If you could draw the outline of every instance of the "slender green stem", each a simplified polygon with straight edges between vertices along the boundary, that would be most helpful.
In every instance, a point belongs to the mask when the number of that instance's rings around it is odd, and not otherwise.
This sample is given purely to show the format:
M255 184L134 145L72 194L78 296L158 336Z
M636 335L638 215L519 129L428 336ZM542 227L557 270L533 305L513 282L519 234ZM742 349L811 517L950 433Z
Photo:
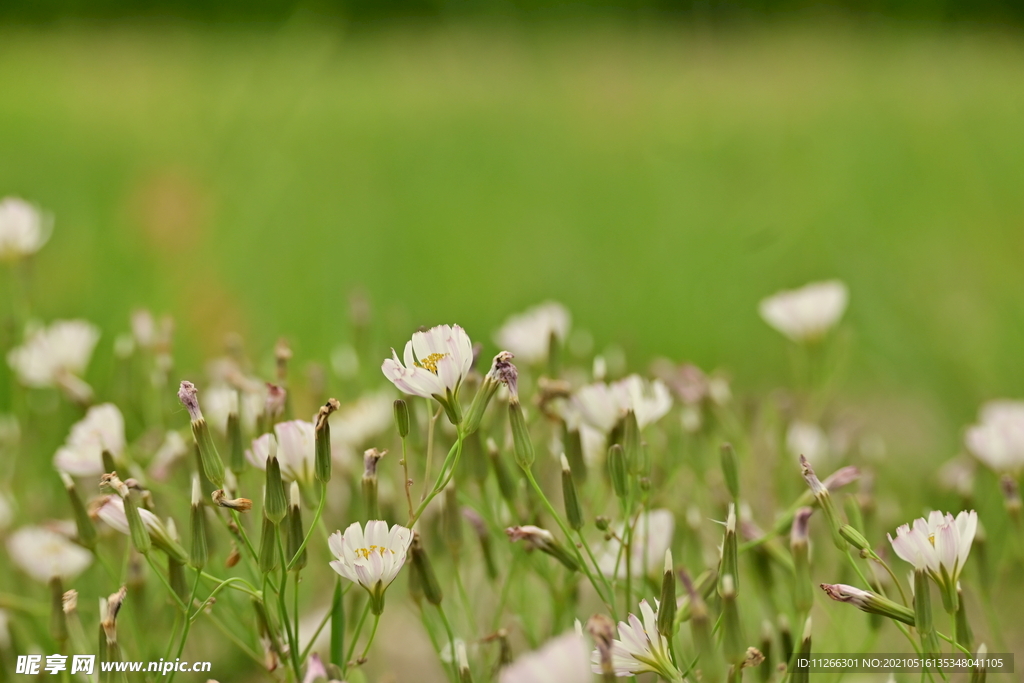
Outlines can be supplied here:
M183 613L185 618L181 637L177 649L176 658L180 658L183 652L190 630L193 620L188 616L196 596L201 577L201 573L197 571L193 583L191 594L189 600ZM177 671L172 671L167 683L172 683Z
M301 679L301 670L298 655L298 646L294 637L287 609L286 592L288 573L288 569L286 565L286 553L284 549L280 531L280 525L275 525L275 536L281 561L281 587L278 593L278 607L282 624L289 646L289 651L293 669L297 680Z
M582 570L607 608L610 614L614 615L614 609L612 605L603 593L599 584L592 574L590 568L577 547L567 526L546 496L536 480L531 470L524 469L527 479L550 514L559 526L573 552Z
M311 637L309 642L302 652L300 659L304 662L307 658L317 639L331 617L331 610L327 609L323 618Z
M902 601L905 606L912 606L903 589L899 580L889 566L881 558L874 554L873 559L883 567L896 586L901 596Z
M612 596L614 595L614 591L608 578L601 570L595 557L593 552L581 530L576 532L581 544L584 548L593 565L596 572L601 579L605 589L607 591L607 595Z
M428 422L427 442L427 446L425 463L424 486L421 495L421 503L425 500L428 492L427 483L430 479L430 474L433 456L435 423L444 408L438 407L437 411L432 415ZM431 399L427 399L428 406L432 405Z
M186 611L187 609L185 605L175 591L154 561L149 553L145 553L144 556L152 569L153 573L157 575L164 586L175 602L182 611Z
M365 661L375 636L379 624L380 618L380 614L375 614L374 622L370 634L360 657L360 661Z
M286 571L290 571L306 547L314 530L320 522L326 499L326 484L321 481L320 490L320 500L313 519L306 533L302 543L293 557L287 563Z
M458 674L455 653L455 640L453 631L441 604L436 605L436 606L446 632L448 638L448 642L447 646L450 657L450 666L453 680L458 680Z
M356 629L353 633L347 654L343 666L343 674L347 673L349 663L351 662L362 629L367 616L370 610L370 602L368 599L357 623Z
M452 477L461 455L464 435L459 429L456 442L451 448L443 464L440 472L431 491L421 502L407 524L409 528L413 527L431 501L445 488Z

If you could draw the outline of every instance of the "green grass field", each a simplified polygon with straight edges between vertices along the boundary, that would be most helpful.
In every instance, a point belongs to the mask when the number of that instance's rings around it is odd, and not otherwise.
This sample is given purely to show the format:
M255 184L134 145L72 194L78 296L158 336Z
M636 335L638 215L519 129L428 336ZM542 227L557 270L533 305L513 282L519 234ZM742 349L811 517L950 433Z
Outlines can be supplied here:
M82 314L102 324L109 343L137 305L175 314L181 343L193 367L231 330L241 330L261 352L282 334L291 338L299 359L320 358L349 335L347 294L361 288L375 306L382 353L415 325L456 319L484 339L508 312L550 297L567 303L598 343L620 342L638 367L655 353L730 369L741 386L765 386L786 377L784 347L756 316L756 301L776 289L837 276L851 285L852 388L894 389L939 408L954 427L971 419L979 401L997 395L1019 395L1024 378L1021 254L1024 249L1024 44L1017 35L954 29L861 29L825 24L711 31L684 27L411 28L350 36L298 22L275 31L100 29L5 30L0 37L0 194L24 195L55 212L55 237L35 265L35 312L45 318Z

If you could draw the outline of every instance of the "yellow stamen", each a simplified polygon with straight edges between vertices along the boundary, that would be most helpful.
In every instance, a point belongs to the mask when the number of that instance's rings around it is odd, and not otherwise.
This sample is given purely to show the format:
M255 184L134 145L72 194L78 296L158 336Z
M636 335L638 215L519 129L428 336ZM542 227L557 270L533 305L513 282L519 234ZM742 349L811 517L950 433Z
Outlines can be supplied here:
M372 545L367 548L361 548L356 550L355 553L365 559L369 559L369 556L374 553L384 556L385 552L394 554L394 551L385 547L374 545Z
M437 363L450 354L444 353L433 353L415 363L416 366L428 370L436 375L438 371L437 368Z

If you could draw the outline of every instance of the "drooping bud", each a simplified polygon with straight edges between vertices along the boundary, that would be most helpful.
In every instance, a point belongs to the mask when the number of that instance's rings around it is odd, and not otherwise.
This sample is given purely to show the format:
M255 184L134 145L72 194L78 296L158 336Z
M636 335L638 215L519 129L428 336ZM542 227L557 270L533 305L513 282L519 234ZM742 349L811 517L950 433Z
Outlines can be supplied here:
M192 495L190 515L191 546L189 560L190 565L197 569L202 569L208 561L208 544L205 511L202 501L202 495L199 476L195 474L192 481Z
M739 479L738 468L735 451L733 447L730 443L723 443L720 449L720 453L721 467L727 488L734 503L738 502L739 496Z
M423 546L419 533L414 530L409 552L412 560L412 572L416 574L420 586L427 601L436 606L443 601L443 593L428 556Z
M609 449L607 458L610 477L614 492L617 497L624 500L627 496L629 492L628 465L624 451L621 445L617 444L613 444Z
M371 520L380 518L378 499L378 484L377 467L380 460L388 451L379 452L376 448L371 448L364 451L364 471L362 479L362 489L367 519Z
M562 454L560 459L561 461L562 473L561 477L564 506L567 520L570 528L578 531L584 526L583 511L579 499L577 489L574 481L573 474L566 455Z
M916 625L915 612L910 609L874 592L860 589L852 586L841 584L820 584L821 589L833 600L848 603L867 613L883 616L912 626Z
M224 489L219 489L212 492L211 497L212 501L218 506L238 511L239 512L245 512L251 510L252 506L252 500L245 498L228 499Z
M295 558L291 567L295 572L305 568L307 561L307 550L303 548L297 558L296 556L304 540L304 532L301 513L301 497L298 482L292 481L290 487L290 503L288 513L288 539L287 552L288 558Z
M78 542L85 547L91 549L95 547L97 534L93 520L89 515L78 493L73 480L66 472L60 472L60 476L67 492L76 524Z
M800 462L803 475L828 522L834 544L842 552L846 552L847 544L840 531L841 523L833 503L828 487L821 483L818 479L805 456L801 455Z
M539 550L553 557L572 571L579 571L580 567L575 557L568 552L555 538L550 531L531 525L508 527L506 533L512 542L524 541L528 550Z
M193 383L182 380L178 394L179 399L186 408L190 416L193 436L198 447L204 472L206 476L212 484L218 487L223 486L224 478L224 466L216 447L211 432L200 410L198 399L198 391Z
M675 615L677 610L676 587L676 581L671 550L667 549L665 555L665 559L661 590L660 607L657 615L658 631L670 639L674 638L675 630Z
M810 576L808 534L808 521L814 508L804 507L798 510L794 518L790 539L790 547L794 564L794 601L798 614L804 614L809 611L813 603L812 585Z
M317 415L315 423L315 478L324 485L330 481L332 472L332 458L329 419L330 415L341 407L338 399L330 398L320 409Z

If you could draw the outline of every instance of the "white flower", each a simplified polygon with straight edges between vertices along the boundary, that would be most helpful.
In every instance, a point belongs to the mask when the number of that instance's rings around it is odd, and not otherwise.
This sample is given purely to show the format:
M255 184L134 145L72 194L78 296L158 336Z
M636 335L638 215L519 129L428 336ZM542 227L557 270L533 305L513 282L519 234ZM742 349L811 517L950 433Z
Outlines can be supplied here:
M7 357L8 362L23 384L33 387L65 386L69 380L81 382L79 378L85 370L99 337L99 331L94 325L82 320L53 321L49 327L39 328L30 334L23 345L11 350Z
M315 460L315 427L312 421L293 420L279 423L274 428L275 435L264 434L252 441L252 448L246 451L246 456L250 463L259 469L264 470L273 445L271 439L276 440L276 456L280 464L282 477L287 481L312 482Z
M917 518L912 525L905 524L898 527L896 539L888 535L889 540L896 554L919 570L926 571L941 588L954 594L959 576L968 558L978 523L976 511L961 511L954 520L952 514L932 511L927 518Z
M814 465L822 465L829 453L829 438L820 427L812 423L798 420L790 424L786 434L786 446L790 453L795 456L803 455Z
M589 683L593 680L583 639L575 632L568 632L547 642L538 650L521 655L510 665L502 669L499 676L499 683Z
M672 663L667 638L660 634L657 625L657 614L650 606L646 600L641 600L640 607L643 622L632 613L628 614L628 622L619 622L618 627L619 638L612 641L612 666L616 676L626 676L649 672L654 672L669 680L676 680L679 674ZM594 650L591 657L592 671L598 674L602 673L599 650Z
M267 395L266 384L247 381L246 387L241 393L241 407L239 403L239 392L233 387L223 384L217 384L204 390L202 408L207 423L218 430L222 434L226 432L229 413L238 414L244 432L250 433L255 431L257 419L263 413Z
M979 423L970 427L965 434L965 442L968 449L980 460L998 473L1018 473L1024 466L1024 401L999 400L990 402L982 406L979 416Z
M162 481L167 478L171 466L180 458L188 454L189 446L179 431L170 430L166 433L163 441L154 454L149 466L149 474L158 481Z
M783 291L761 301L759 308L760 315L769 325L793 341L800 342L814 341L820 338L837 323L844 313L848 300L848 291L846 285L838 280L811 283L798 289Z
M59 533L43 527L35 526L26 526L13 533L6 543L11 560L32 578L45 584L53 577L60 577L65 580L70 580L76 577L90 565L93 557L89 551L75 544Z
M660 419L671 409L672 403L671 395L666 385L660 380L648 380L634 374L612 384L596 383L581 387L573 396L572 403L582 419L593 427L606 434L611 431L630 409L634 411L640 429Z
M641 514L634 530L633 541L630 547L630 562L634 574L641 574L645 568L652 576L661 574L665 552L670 548L675 524L673 513L667 509L654 509L647 513ZM614 538L607 543L603 553L598 561L598 568L605 575L624 579L626 575L625 557L620 558L620 541ZM617 538L623 538L624 526L620 524L616 531Z
M405 562L408 549L412 540L412 530L396 524L389 529L386 521L372 520L367 522L365 532L358 522L352 523L343 534L339 530L329 537L329 548L337 559L330 562L330 566L341 576L364 587L369 593L375 614L380 614L383 608L384 592L397 575Z
M114 404L106 403L89 408L84 418L73 425L65 443L54 455L54 466L59 470L75 476L90 476L104 473L102 458L102 451L107 450L116 458L121 455L125 447L125 433L124 420L120 411Z
M456 425L461 419L461 413L457 400L458 392L462 381L472 366L474 355L472 344L468 336L460 326L439 325L424 332L415 332L404 348L404 365L392 348L393 358L384 360L382 367L383 374L402 391L409 394L438 400L445 408L450 420Z
M519 359L528 364L543 363L548 357L551 336L553 336L560 342L565 340L571 324L571 316L564 306L556 302L546 302L528 309L523 313L509 317L505 323L495 334L495 341L498 347L509 350Z
M49 216L43 213L33 204L17 198L10 197L0 201L0 261L13 261L37 252L49 239L52 221Z

